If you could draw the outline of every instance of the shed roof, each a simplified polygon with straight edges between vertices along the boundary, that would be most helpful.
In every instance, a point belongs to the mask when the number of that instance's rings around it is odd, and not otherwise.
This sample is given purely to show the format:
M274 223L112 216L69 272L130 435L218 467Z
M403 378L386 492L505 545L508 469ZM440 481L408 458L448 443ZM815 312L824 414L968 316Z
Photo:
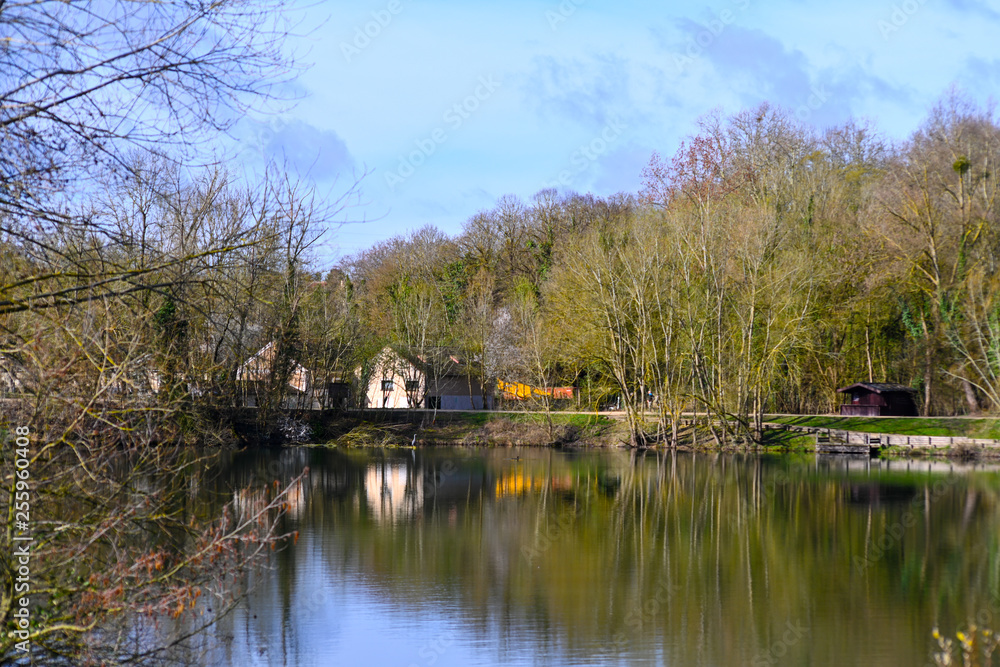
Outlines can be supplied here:
M918 390L901 384L891 383L859 382L837 390L837 392L848 392L858 388L861 388L878 394L906 392L907 393L918 393Z

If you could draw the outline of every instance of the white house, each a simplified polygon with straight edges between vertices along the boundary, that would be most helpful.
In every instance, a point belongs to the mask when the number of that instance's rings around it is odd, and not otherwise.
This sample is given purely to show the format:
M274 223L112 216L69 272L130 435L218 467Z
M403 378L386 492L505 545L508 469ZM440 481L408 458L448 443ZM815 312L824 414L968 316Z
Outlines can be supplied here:
M455 355L438 349L421 354L407 353L388 345L377 355L366 389L364 407L393 409L406 408L418 408L452 410L476 410L492 408L492 396L484 397L483 384L468 365Z

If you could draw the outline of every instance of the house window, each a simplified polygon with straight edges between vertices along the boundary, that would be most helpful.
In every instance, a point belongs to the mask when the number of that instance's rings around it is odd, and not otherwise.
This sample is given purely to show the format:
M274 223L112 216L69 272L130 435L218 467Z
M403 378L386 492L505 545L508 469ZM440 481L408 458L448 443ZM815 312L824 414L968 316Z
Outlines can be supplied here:
M860 392L853 392L852 395L852 404L856 404L860 403L861 397L861 396Z
M381 390L384 392L389 392L393 391L394 383L393 385L393 380L389 379L383 379L381 383Z
M427 399L427 409L441 409L441 396L428 396Z
M406 392L411 393L419 391L419 384L420 386L419 380L407 380L405 384Z

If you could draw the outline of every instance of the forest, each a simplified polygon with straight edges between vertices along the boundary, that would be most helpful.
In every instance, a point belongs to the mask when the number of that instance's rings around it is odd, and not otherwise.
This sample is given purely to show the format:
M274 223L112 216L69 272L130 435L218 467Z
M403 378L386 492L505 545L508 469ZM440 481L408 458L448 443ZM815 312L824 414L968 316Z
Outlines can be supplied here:
M7 283L2 304L8 382L41 397L90 401L95 433L115 428L126 439L225 441L234 411L246 401L246 360L269 343L275 351L254 384L259 427L272 430L283 418L289 377L298 366L308 369L315 387L346 379L363 386L376 354L388 344L422 357L442 348L460 355L485 390L495 392L497 379L537 387L576 386L575 409L592 410L613 403L625 411L635 445L654 439L675 443L683 413L701 413L716 442L757 440L766 413L829 413L840 403L835 389L859 381L897 382L917 388L923 415L992 413L1000 409L1000 303L996 300L1000 236L995 169L1000 152L1000 132L994 112L951 90L906 141L893 143L867 122L820 130L767 103L729 116L712 112L669 158L654 154L642 174L642 190L605 197L544 189L526 201L510 194L469 218L456 237L429 226L377 244L326 272L317 246L363 183L355 181L338 201L323 201L306 185L274 166L258 183L244 184L220 167L192 169L138 155L88 203L88 226L57 229L38 243L58 252L35 254L7 231L3 260L11 275L29 277ZM518 407L551 410L556 402L541 392ZM59 406L50 406L49 425L58 423ZM363 402L363 391L355 387L352 404Z
M545 387L576 385L590 410L613 399L626 411L636 444L650 435L675 442L682 412L706 413L719 438L755 439L765 413L825 413L837 410L837 389L857 381L893 381L919 389L922 415L995 413L1000 407L1000 305L997 301L998 224L996 167L1000 153L1000 132L993 109L979 106L960 91L951 91L930 111L920 128L904 141L891 143L870 123L854 122L823 130L799 123L788 111L766 104L728 116L715 112L700 119L697 132L668 157L653 155L643 173L642 191L605 197L543 190L526 202L510 195L468 219L461 233L452 238L432 226L386 241L348 260L338 275L354 318L377 339L410 349L447 345L475 361L487 384L493 377Z

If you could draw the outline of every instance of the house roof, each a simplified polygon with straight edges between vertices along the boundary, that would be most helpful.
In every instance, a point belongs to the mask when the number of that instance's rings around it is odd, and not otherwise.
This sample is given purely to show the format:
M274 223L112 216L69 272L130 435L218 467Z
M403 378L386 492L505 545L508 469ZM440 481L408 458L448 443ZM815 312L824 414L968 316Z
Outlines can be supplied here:
M237 379L244 381L262 381L267 379L271 372L271 367L276 350L274 340L259 350L237 368ZM294 359L290 359L292 366L292 375L307 374L308 370Z
M460 356L452 350L444 347L428 347L421 353L398 346L392 345L384 348L380 354L384 355L390 353L395 355L405 360L415 367L427 372L432 370L444 376L455 375L466 375L468 371L468 361Z
M851 391L859 388L867 390L877 394L894 393L898 393L902 392L909 393L918 393L918 390L901 384L891 383L859 382L836 390L842 393Z

